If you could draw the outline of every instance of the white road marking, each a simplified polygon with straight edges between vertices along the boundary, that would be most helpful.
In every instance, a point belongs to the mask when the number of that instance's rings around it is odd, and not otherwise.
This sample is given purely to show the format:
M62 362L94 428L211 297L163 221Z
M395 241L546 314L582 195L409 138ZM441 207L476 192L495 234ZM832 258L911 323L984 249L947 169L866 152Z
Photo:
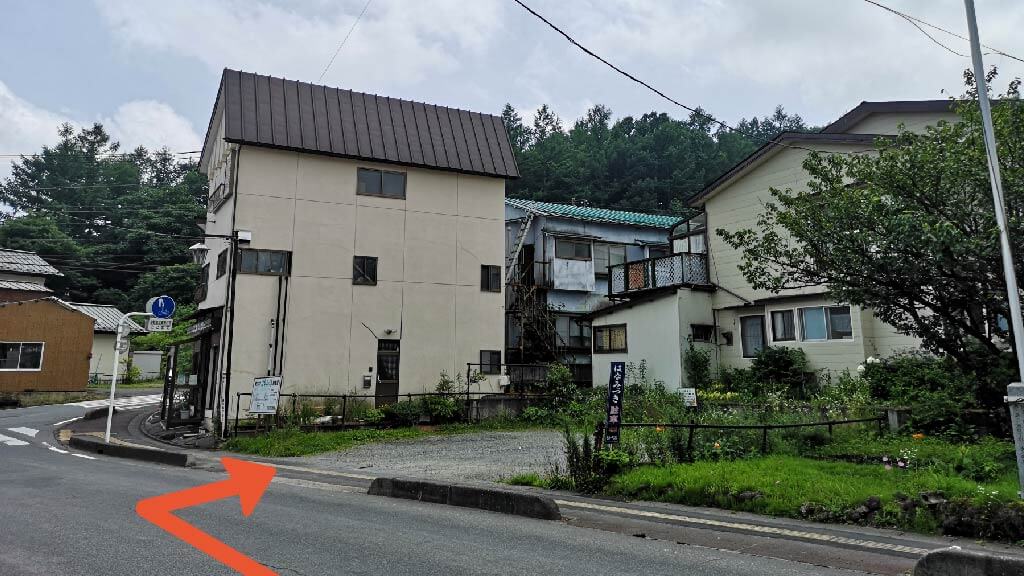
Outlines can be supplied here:
M21 440L0 434L0 443L5 444L9 446L22 446L27 445L30 443Z
M628 515L670 520L721 528L737 529L769 535L786 536L832 543L849 545L872 549L878 549L919 555L923 555L931 551L926 549L882 542L836 536L827 534L745 523L733 522L639 510L574 501L555 500L556 504L561 507L589 509Z
M73 453L72 456L87 459L94 460L97 458L87 455L83 454Z
M41 443L46 447L51 451L52 451L63 454L67 454L70 452L55 447L46 442Z
M81 416L77 417L66 420L53 424L54 427L63 425L80 419L82 417L79 417Z
M162 400L162 394L155 394L151 395L145 395L117 398L114 401L114 406L128 409L150 405L159 404ZM87 408L93 408L109 406L109 399L100 399L64 404L70 406L75 406Z
M16 427L14 428L8 428L8 430L17 433L25 435L34 438L39 431L35 429L24 427Z

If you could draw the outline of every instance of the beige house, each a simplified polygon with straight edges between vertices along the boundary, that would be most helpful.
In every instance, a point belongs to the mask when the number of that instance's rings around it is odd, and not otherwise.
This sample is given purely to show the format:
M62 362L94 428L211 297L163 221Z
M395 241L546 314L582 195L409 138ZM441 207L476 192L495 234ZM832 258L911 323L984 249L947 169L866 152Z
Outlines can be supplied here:
M111 305L79 303L67 303L95 320L89 371L90 380L108 382L112 379L113 361L115 349L117 326L123 316L123 312ZM127 335L147 333L145 328L130 319L125 324L127 330ZM119 373L123 375L123 371L129 359L128 355L122 355Z
M783 133L750 155L695 196L690 204L701 212L690 220L679 223L672 231L673 255L624 264L611 270L611 296L617 303L591 314L593 337L595 382L606 382L611 361L647 362L651 375L673 388L687 382L681 358L690 341L711 351L715 367L747 367L757 352L767 346L798 346L805 351L812 370L853 371L869 356L884 357L900 350L919 346L916 338L900 334L874 316L870 310L828 299L821 286L776 294L751 288L740 271L741 255L712 231L719 229L734 231L754 226L764 203L771 199L770 189L805 188L810 177L801 166L810 149L826 152L869 151L879 136L896 134L900 125L915 131L943 120L956 121L949 100L929 101L864 102L817 133Z
M237 393L251 391L254 377L282 375L284 393L378 394L378 401L392 401L397 394L432 390L441 372L466 374L468 364L490 374L479 389L496 391L503 344L504 181L519 173L500 117L225 69L204 145L200 166L210 181L205 264L195 327L192 375L175 374L176 381L188 387L175 395L192 403L185 411L197 417L234 417ZM242 396L240 403L243 417L249 400Z

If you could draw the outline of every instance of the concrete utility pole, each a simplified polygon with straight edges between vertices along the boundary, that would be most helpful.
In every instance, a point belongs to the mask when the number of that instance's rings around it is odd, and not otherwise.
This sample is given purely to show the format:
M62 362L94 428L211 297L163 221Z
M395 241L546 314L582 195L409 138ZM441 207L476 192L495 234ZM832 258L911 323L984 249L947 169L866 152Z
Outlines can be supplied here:
M111 426L114 407L114 402L119 366L121 342L126 328L125 321L130 317L134 316L149 317L154 315L146 312L125 313L118 322L115 343L114 360L107 417L105 435L105 442L109 444L111 433Z
M1024 386L1021 382L1024 378L1024 326L1011 246L1008 235L1004 197L987 85L973 0L965 0L965 5L975 79L983 125L984 137L996 218L999 231L1003 268L1007 291L1018 371L1018 382L1009 384L1007 390L1007 400L1010 404L1011 422L1016 450L1020 488L1019 496L1024 498Z

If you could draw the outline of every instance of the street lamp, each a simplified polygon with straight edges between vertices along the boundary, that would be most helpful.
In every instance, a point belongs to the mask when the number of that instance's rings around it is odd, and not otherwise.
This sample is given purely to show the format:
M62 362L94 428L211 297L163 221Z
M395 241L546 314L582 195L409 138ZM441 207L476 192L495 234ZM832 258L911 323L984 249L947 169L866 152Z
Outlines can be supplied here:
M207 255L209 252L209 247L202 242L199 242L189 247L189 250L192 254L193 260L196 265L201 266L205 263Z

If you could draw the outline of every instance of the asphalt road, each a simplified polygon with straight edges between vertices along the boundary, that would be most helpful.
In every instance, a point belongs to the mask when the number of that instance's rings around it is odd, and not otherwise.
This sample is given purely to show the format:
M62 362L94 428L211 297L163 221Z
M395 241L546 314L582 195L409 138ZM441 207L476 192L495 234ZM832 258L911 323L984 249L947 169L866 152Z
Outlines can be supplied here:
M180 512L181 517L284 575L364 574L368 575L553 574L794 575L853 575L857 572L642 538L555 522L532 520L479 511L368 496L359 488L278 476L250 518L241 516L237 497ZM204 469L180 469L66 451L54 442L52 424L83 414L85 408L68 405L0 411L0 572L3 576L118 575L177 576L235 574L135 515L134 506L141 499L222 479L225 475Z

